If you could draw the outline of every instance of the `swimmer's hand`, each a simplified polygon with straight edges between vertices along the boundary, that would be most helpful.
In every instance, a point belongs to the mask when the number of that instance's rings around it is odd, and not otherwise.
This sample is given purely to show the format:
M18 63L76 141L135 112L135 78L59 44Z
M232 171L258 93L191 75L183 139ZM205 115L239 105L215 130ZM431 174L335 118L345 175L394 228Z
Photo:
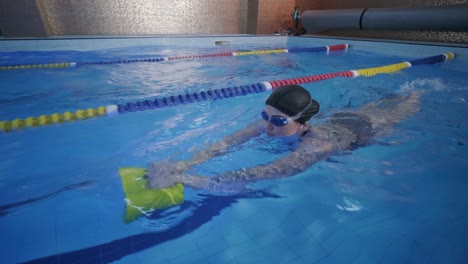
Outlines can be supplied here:
M173 185L178 182L181 182L180 176L186 172L190 167L188 163L183 161L173 162L169 159L159 161L151 162L148 167L146 176L147 180L147 187L154 189L167 188Z

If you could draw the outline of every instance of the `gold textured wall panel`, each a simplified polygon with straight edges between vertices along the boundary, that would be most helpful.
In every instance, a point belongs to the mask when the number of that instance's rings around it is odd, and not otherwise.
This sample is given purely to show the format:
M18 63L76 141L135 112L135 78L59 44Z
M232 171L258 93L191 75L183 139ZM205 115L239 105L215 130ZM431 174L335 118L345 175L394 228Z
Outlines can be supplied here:
M236 34L245 33L247 29L247 16L248 0L137 0L37 0L39 8L44 16L44 21L48 25L49 35L105 35L109 34L122 35L169 34Z

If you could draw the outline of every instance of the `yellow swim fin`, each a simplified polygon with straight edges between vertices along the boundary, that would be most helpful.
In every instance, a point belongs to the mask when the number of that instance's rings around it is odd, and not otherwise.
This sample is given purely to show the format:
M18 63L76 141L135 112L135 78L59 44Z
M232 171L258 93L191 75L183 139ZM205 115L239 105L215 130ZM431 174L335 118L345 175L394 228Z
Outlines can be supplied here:
M143 214L148 213L157 209L162 209L181 204L184 200L184 187L181 183L177 183L168 188L158 189L150 189L146 187L147 181L144 177L147 171L143 168L129 167L119 168L119 173L122 183L126 198L125 198L127 205L126 204L125 222L128 223L134 220Z

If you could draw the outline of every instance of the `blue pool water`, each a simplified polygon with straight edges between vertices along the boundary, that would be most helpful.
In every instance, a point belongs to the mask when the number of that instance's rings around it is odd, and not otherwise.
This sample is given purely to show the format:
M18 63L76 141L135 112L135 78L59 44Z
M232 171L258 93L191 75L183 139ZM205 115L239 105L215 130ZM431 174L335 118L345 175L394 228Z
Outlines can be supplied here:
M379 139L376 144L334 156L293 177L260 182L252 186L267 191L252 195L222 196L186 188L183 205L152 213L129 224L123 222L125 200L117 169L130 166L144 167L148 162L167 158L188 159L192 152L231 133L258 119L268 92L220 100L201 102L173 107L0 133L0 258L2 263L382 263L466 263L468 256L465 249L468 233L465 228L468 222L467 175L468 113L467 108L468 90L466 50L455 49L455 58L449 62L411 67L397 73L355 78L336 78L304 85L321 104L321 113L314 122L341 110L359 106L395 93L406 93L413 90L423 90L420 112L399 124L390 135ZM74 68L0 71L0 120L8 120L142 100L197 91L386 65L441 54L454 48L388 44L379 52L362 48L373 44L355 41L347 52L287 54L199 59L162 62L87 66ZM265 43L246 38L227 46L160 44L133 44L120 47L75 49L0 51L1 65L23 63L83 62L215 53L228 51L330 45L346 42L341 40L322 40L294 38L284 41ZM261 137L232 152L196 167L198 174L210 176L225 171L258 165L282 156L288 150L277 140ZM85 186L67 189L63 186L88 181Z

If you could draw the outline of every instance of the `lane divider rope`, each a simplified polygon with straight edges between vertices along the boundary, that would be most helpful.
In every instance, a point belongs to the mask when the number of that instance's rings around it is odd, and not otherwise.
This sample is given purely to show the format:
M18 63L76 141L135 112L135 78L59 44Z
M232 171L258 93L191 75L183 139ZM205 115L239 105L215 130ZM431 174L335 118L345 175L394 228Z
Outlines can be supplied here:
M238 96L243 96L254 93L258 93L276 89L278 87L285 85L308 83L315 82L337 77L341 77L352 78L360 76L370 77L379 74L385 74L397 72L409 67L419 65L436 63L450 60L454 58L454 53L448 52L443 54L400 63L377 67L316 75L296 78L283 80L278 80L247 85L237 86L196 92L145 100L134 103L130 103L114 105L102 106L95 108L89 108L85 110L77 110L74 112L65 112L61 114L56 113L49 115L42 115L38 117L29 117L25 119L15 119L11 121L0 121L0 131L7 132L14 130L18 130L29 127L36 127L43 126L65 122L70 122L92 118L132 112L150 110L209 100L223 99Z
M223 57L241 56L254 55L261 55L283 53L301 53L324 52L343 50L348 49L349 45L347 44L339 44L337 45L319 47L302 48L284 49L276 49L264 50L248 51L228 52L211 54L176 56L169 57L149 58L133 59L109 61L93 62L67 62L44 64L14 65L0 65L0 70L16 70L29 69L62 68L75 67L79 66L92 65L124 64L144 62L158 62L180 60L189 59Z

